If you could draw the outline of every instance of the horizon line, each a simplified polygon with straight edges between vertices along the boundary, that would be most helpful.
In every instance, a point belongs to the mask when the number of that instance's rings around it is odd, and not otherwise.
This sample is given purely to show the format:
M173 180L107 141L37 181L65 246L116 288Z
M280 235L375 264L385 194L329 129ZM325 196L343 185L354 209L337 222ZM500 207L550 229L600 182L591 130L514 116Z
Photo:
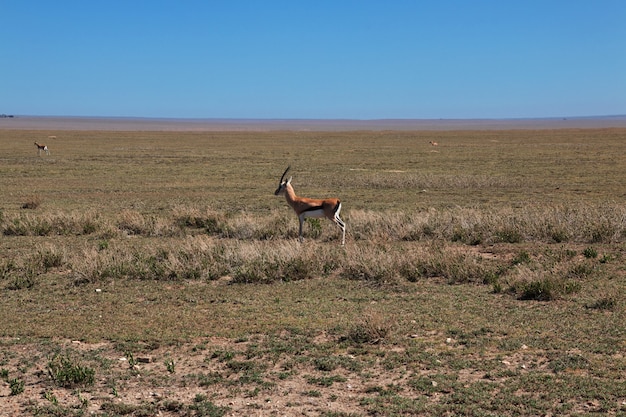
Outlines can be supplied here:
M192 117L160 116L123 116L119 115L115 116L89 115L59 115L49 114L45 115L0 113L0 118L69 118L92 119L131 119L154 120L212 120L271 121L358 121L366 122L371 121L468 121L476 120L478 121L537 120L562 119L578 119L617 118L626 117L626 113L622 114L573 115L575 116L562 115L556 116L517 116L495 117L385 117L363 118L339 117Z
M243 118L177 118L122 116L117 117L107 116L40 116L4 115L0 114L0 129L38 130L61 131L65 130L160 131L355 131L363 130L370 131L398 130L402 131L489 130L592 128L626 128L626 115L580 116L568 117L453 119L337 119Z

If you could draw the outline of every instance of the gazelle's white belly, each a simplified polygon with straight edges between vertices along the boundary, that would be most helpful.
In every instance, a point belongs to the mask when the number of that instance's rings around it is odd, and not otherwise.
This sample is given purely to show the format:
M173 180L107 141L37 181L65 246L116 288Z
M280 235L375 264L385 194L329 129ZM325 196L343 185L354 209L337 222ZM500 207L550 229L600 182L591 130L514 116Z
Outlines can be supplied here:
M303 218L320 218L325 217L324 210L322 209L317 209L315 210L311 210L303 212L300 216Z

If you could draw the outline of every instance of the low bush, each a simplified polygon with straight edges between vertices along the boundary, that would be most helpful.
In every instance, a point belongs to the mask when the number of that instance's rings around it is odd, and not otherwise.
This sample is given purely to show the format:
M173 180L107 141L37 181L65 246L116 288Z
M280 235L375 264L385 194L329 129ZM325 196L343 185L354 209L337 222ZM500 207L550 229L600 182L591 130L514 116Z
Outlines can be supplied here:
M10 395L12 396L17 395L23 393L25 386L25 382L22 380L17 378L13 378L8 381L10 390Z
M385 340L385 338L389 336L395 327L395 322L389 318L380 313L374 312L368 312L363 315L361 319L350 328L345 339L350 342L356 344L378 344Z
M83 365L66 355L55 355L49 362L47 367L49 376L59 387L70 388L77 386L88 386L93 384L95 380L95 373L94 369Z

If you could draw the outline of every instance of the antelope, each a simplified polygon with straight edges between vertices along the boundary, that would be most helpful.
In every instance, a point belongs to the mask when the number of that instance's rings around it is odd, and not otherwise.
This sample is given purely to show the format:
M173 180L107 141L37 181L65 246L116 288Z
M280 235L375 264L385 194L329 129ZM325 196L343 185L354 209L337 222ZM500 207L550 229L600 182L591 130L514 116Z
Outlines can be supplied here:
M288 204L292 207L299 219L299 241L303 242L303 223L306 218L321 218L325 217L332 221L340 227L342 231L342 245L345 245L345 233L346 225L339 216L342 205L339 199L335 198L319 199L314 199L296 196L295 192L291 183L293 176L284 182L284 177L290 169L289 165L280 178L279 185L274 194L277 196L284 195Z
M433 141L428 142L430 143L430 145L434 146L438 146L438 143Z
M38 149L38 153L39 157L41 155L41 151L44 151L48 156L50 153L48 147L44 144L39 144L38 142L34 142L34 143Z

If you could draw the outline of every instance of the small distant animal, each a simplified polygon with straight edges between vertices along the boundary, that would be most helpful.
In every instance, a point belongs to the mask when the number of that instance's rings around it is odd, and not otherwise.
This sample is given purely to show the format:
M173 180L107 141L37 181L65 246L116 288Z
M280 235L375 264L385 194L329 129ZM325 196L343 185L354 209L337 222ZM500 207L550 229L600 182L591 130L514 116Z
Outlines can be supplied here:
M438 146L438 143L433 141L428 142L430 143L430 145L434 146Z
M341 244L345 246L345 237L346 225L339 216L342 206L340 200L336 198L318 199L313 199L297 196L291 184L292 176L288 180L284 180L285 176L290 169L288 166L281 177L278 187L275 192L275 196L284 195L288 204L292 207L299 219L299 241L303 242L303 225L305 218L327 218L336 224L342 231L342 240Z
M44 151L48 156L50 153L50 152L48 148L45 144L39 144L38 142L34 142L34 143L38 150L38 155L40 156L42 151Z

